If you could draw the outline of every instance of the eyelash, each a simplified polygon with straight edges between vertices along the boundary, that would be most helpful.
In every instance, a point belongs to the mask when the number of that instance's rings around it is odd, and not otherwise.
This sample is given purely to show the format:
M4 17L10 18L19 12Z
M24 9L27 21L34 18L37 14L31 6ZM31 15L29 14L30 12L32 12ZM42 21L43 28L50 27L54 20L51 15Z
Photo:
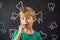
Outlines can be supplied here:
M30 18L31 17L27 18L30 19Z
M24 19L23 17L22 19Z

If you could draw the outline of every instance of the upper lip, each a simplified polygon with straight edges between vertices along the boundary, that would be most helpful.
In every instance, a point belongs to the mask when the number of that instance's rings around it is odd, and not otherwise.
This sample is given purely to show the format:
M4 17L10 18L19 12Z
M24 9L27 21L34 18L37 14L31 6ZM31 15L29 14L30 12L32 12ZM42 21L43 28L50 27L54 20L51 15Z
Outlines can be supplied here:
M27 24L29 23L25 24L25 25L29 25Z

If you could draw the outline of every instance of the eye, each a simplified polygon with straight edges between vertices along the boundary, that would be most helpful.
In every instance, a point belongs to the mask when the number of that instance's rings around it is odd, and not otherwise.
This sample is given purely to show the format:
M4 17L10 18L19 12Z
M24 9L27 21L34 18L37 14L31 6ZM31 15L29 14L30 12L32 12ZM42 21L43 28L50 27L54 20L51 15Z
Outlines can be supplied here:
M25 18L20 18L23 19Z
M30 19L30 17L27 18Z

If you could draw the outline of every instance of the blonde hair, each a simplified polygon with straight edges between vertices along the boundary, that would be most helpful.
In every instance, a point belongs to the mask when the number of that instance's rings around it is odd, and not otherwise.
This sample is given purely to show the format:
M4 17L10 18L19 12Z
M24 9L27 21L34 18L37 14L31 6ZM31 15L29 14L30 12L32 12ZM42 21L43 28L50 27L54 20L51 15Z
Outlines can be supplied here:
M30 7L25 7L21 9L19 13L19 19L20 17L25 15L25 17L27 17L32 16L33 20L36 20L36 14L34 10Z

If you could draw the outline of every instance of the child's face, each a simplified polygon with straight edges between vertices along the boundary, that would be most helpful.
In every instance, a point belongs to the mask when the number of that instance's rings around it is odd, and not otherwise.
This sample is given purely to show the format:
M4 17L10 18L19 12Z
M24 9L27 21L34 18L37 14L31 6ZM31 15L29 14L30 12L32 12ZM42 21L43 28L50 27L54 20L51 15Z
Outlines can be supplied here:
M32 27L32 26L34 22L33 18L31 16L27 17L22 17L21 15L20 19L22 26L23 24L25 28L29 28Z

